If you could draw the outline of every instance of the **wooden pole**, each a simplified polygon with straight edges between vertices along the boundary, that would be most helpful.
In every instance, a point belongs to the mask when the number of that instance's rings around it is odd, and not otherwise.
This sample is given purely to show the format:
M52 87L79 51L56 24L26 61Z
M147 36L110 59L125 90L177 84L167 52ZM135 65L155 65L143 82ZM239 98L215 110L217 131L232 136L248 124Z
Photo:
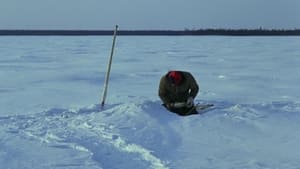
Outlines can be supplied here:
M101 108L103 109L105 102L107 94L108 84L110 72L111 69L112 59L114 51L115 44L116 38L117 33L118 25L116 25L113 36L113 41L110 55L109 60L109 61L106 74L104 85L103 91L101 104Z

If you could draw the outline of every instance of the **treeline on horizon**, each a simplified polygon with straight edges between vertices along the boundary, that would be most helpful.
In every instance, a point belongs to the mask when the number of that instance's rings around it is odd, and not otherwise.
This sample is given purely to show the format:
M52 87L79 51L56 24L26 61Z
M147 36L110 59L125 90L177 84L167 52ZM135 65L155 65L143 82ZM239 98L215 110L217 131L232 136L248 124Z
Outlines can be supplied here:
M300 36L300 29L287 29L289 30L283 29L205 29L191 30L185 29L187 30L119 30L117 34L120 35L131 36L148 36L146 35L153 36L173 36L188 35L192 36L205 35L210 35L245 36ZM40 36L54 35L69 36L76 36L99 35L113 35L113 30L0 30L0 35L17 36L25 35Z

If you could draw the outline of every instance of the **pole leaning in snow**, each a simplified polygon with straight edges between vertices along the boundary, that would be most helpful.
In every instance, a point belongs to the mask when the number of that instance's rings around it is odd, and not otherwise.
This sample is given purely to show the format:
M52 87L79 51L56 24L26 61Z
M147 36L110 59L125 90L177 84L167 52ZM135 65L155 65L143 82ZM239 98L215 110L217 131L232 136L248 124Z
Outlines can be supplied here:
M105 102L105 101L107 94L108 84L110 72L111 69L112 59L114 51L115 44L116 38L117 33L118 25L116 25L113 36L113 41L110 55L109 60L109 61L106 74L104 85L103 91L101 104L101 108L103 109Z

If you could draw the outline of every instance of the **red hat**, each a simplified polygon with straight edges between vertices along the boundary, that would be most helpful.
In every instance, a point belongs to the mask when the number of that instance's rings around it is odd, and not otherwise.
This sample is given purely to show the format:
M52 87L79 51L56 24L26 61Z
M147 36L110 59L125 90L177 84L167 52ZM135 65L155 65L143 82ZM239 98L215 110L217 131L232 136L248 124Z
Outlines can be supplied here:
M168 74L168 78L169 78L172 84L179 85L182 81L183 78L181 72L177 71L170 71Z

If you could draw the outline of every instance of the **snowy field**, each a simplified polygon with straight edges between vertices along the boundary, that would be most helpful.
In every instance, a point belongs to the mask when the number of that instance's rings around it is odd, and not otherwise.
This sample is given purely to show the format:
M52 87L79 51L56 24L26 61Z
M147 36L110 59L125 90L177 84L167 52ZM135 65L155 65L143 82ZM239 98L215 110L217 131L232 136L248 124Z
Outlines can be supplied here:
M191 36L167 37L163 36L131 37L121 36L117 39L106 106L102 112L99 106L107 64L113 38L109 36L85 36L75 37L65 36L37 37L25 36L21 37L1 36L0 43L0 169L172 169L300 169L300 41L300 37L261 37ZM216 106L205 114L181 117L167 111L161 105L158 95L158 85L161 76L171 69L191 71L200 85L200 91L195 102L212 103Z

